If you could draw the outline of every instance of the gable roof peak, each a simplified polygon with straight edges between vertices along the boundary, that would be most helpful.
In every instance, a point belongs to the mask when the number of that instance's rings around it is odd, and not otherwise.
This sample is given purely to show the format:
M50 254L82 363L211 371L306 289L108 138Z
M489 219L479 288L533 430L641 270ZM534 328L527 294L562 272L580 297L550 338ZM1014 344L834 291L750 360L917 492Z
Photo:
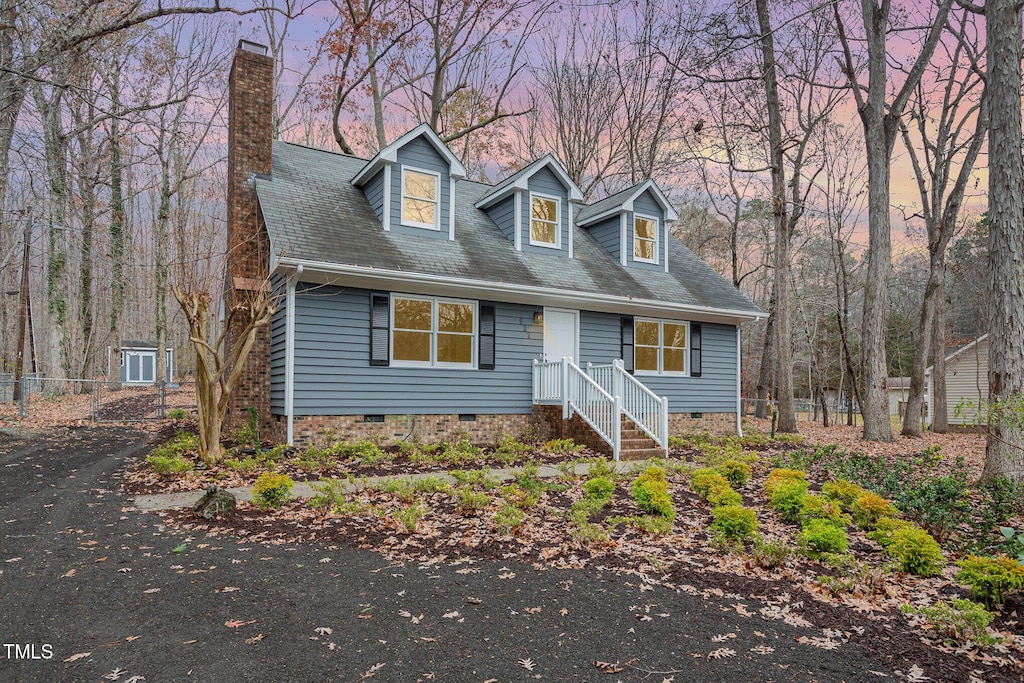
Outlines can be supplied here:
M424 137L428 142L449 164L450 174L453 179L461 179L467 176L466 168L429 124L423 122L380 150L352 179L352 184L358 187L371 178L386 164L397 162L397 155L399 150L414 139Z
M503 199L516 190L528 190L528 183L530 178L543 168L551 170L568 191L569 202L580 202L583 198L582 192L562 165L552 153L548 153L532 162L528 165L504 179L483 195L475 204L476 208L485 209Z
M656 201L662 209L666 220L676 220L678 215L665 194L653 179L649 178L633 186L609 196L584 208L580 213L577 224L583 227L600 221L624 211L632 211L635 200L645 192L650 191Z

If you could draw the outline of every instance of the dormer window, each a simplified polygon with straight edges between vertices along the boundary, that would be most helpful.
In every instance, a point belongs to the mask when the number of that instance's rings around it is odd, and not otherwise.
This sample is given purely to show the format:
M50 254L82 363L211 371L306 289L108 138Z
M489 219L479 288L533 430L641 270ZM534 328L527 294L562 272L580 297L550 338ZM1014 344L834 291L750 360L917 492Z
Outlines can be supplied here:
M633 250L633 257L635 261L654 263L658 263L658 219L651 217L636 215L634 219Z
M560 248L559 209L560 202L558 198L531 193L530 245Z
M403 225L428 229L439 230L439 214L440 174L408 168L403 166L402 171L402 206L401 221Z

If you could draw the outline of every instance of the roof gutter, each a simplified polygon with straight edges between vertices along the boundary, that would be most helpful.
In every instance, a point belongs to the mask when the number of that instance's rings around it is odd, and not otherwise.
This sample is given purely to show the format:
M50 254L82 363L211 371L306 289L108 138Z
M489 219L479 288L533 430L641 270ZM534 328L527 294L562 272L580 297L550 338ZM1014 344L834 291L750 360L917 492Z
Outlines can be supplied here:
M589 304L592 309L624 311L633 310L650 315L656 312L693 316L703 320L724 322L732 324L766 318L765 312L727 309L613 295L576 292L559 289L509 283L481 281L465 278L399 271L284 257L277 259L277 267L288 269L304 269L307 275L306 281L313 281L307 276L317 273L328 276L323 284L353 285L357 284L393 289L415 285L441 290L450 295L495 297L499 293L512 303L555 303L567 306Z

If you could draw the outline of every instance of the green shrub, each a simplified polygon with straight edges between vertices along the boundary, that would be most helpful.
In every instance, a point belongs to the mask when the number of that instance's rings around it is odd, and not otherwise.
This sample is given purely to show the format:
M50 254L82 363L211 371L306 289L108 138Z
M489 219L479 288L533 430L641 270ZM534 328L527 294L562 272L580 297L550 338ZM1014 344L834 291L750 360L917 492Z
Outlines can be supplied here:
M667 533L671 530L673 523L673 519L657 515L640 515L631 518L630 523L633 527L650 534L655 535L661 535Z
M732 487L737 488L744 486L750 480L751 474L751 467L747 463L732 459L727 459L717 468L718 472L727 480Z
M818 558L827 553L845 553L848 548L848 541L845 529L828 520L822 519L812 519L803 529L799 536L799 542L809 556Z
M727 485L718 486L712 489L707 496L707 500L712 509L724 506L735 506L742 505L742 496L731 488Z
M252 502L261 509L278 509L291 498L291 491L295 482L287 475L271 472L265 472L257 478L252 489Z
M863 529L874 529L880 519L886 517L896 517L900 513L889 501L873 492L867 491L856 498L850 507L855 522Z
M801 524L806 524L815 519L824 519L843 527L847 526L850 521L849 517L843 514L838 503L820 496L808 493L804 498L800 518Z
M894 502L905 515L925 528L940 541L946 540L958 526L967 520L970 511L966 470L955 469L949 475L929 477L913 483L894 497Z
M756 538L754 547L751 553L751 559L755 565L764 568L774 568L784 565L793 552L789 544L782 540L766 541L761 538Z
M554 454L573 454L578 453L584 449L584 446L576 444L570 437L565 439L555 439L545 442L542 446L542 450Z
M251 456L248 456L243 459L228 458L223 461L223 464L230 469L246 474L250 474L265 468L266 463L263 459ZM296 465L301 467L304 461L296 461Z
M643 472L632 484L631 492L639 509L648 514L659 515L668 519L673 519L675 515L668 489L668 483L663 468L652 466Z
M419 521L425 516L428 511L427 507L421 502L418 502L414 505L410 506L394 511L394 517L408 533L414 533L417 529Z
M149 467L155 472L162 475L173 474L178 474L189 471L193 469L193 464L187 459L180 455L159 455L154 453L147 456L146 461Z
M459 470L457 469L449 471L450 476L454 478L459 485L485 489L494 489L501 486L501 481L491 470L487 469Z
M506 503L501 506L495 514L493 520L496 528L502 533L507 534L522 524L525 518L525 513L521 510L513 506Z
M604 477L595 477L583 483L583 491L586 498L606 501L610 500L615 490L615 484L610 480Z
M738 505L725 505L713 509L711 513L714 519L710 528L715 535L729 541L742 541L752 536L758 527L758 522L754 511Z
M179 420L188 418L188 412L181 408L174 408L168 412L167 417L174 420Z
M460 513L473 515L487 508L490 503L490 497L485 493L476 491L469 487L460 487L455 491L456 506Z
M892 533L889 544L885 549L887 553L897 561L902 571L922 576L938 576L945 565L945 560L940 547L933 537L925 530L916 526L907 526L895 529Z
M501 488L501 495L508 503L522 510L527 511L536 506L539 501L540 495L538 492L529 490L518 485L508 485Z
M729 488L728 480L722 474L715 470L710 468L702 468L693 471L690 476L692 491L706 500L712 489L723 487Z
M532 445L524 443L511 436L505 435L500 438L493 453L494 457L504 463L510 463L523 458L526 454L530 453L535 449Z
M791 484L793 482L803 482L805 485L804 490L807 490L806 473L800 470L781 468L776 468L770 472L764 484L764 490L769 499L778 486Z
M314 482L310 484L311 488L318 493L309 499L308 506L313 509L325 509L330 508L335 510L345 505L346 501L345 490L345 481L334 479L329 479L318 482Z
M1008 594L1020 591L1024 586L1024 565L1012 558L1002 555L995 557L980 557L972 555L957 562L960 569L955 577L956 581L970 587L973 596L989 606L1002 603Z
M866 493L865 489L858 485L841 478L825 483L822 487L822 494L826 499L837 502L843 509L849 509L857 498Z
M587 463L588 467L587 473L590 478L603 477L610 479L614 478L617 472L614 462L610 461L604 457L593 457L595 458L585 459L577 462Z
M797 522L803 510L804 499L809 486L804 479L791 478L777 481L771 486L770 501L771 506L777 510L784 519L791 522Z
M905 604L900 610L905 613L918 614L926 619L938 633L961 643L969 641L984 646L994 645L1002 640L990 634L987 628L994 618L994 614L988 611L981 605L970 600L954 599L950 602L939 602L933 606L916 608Z
M376 464L380 462L393 460L393 455L382 450L378 444L371 440L365 438L352 443L335 445L331 451L335 456L341 459L350 459L355 460L361 464L370 465Z
M916 527L913 523L903 520L891 517L882 517L876 522L875 529L867 533L868 538L875 541L885 549L892 543L892 536L897 529L912 528Z
M167 442L156 447L151 451L151 455L162 457L181 456L187 453L196 453L198 450L198 440L197 436L183 431L178 431L174 437Z

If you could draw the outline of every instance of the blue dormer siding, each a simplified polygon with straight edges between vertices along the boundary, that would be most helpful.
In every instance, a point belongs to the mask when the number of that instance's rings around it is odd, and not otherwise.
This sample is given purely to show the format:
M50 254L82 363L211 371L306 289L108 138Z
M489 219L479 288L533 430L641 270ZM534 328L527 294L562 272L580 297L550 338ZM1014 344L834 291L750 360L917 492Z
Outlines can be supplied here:
M660 271L664 271L665 247L665 225L664 212L649 190L634 198L633 207L634 211L627 213L626 232L627 236L626 251L626 266L633 268ZM634 234L635 218L638 214L644 217L649 217L657 219L656 253L657 263L638 261L634 258Z
M515 196L514 194L485 210L488 215L510 242L515 242Z
M530 177L528 181L528 192L520 192L521 202L521 248L523 252L565 256L569 256L569 214L568 191L557 177L547 168L542 168ZM559 203L559 248L548 247L530 244L531 198L531 193L542 195L546 198L557 198Z
M601 222L589 228L588 231L598 242L602 247L618 261L621 256L621 214L616 214Z
M378 219L383 225L384 221L384 201L383 197L384 191L384 177L385 171L382 170L377 173L364 185L363 190L366 197Z
M391 174L391 201L390 230L395 233L432 237L445 240L449 239L452 182L449 163L428 141L421 137L409 141L397 151L397 163L390 164ZM439 210L440 217L437 230L402 225L402 167L434 173L440 175Z

